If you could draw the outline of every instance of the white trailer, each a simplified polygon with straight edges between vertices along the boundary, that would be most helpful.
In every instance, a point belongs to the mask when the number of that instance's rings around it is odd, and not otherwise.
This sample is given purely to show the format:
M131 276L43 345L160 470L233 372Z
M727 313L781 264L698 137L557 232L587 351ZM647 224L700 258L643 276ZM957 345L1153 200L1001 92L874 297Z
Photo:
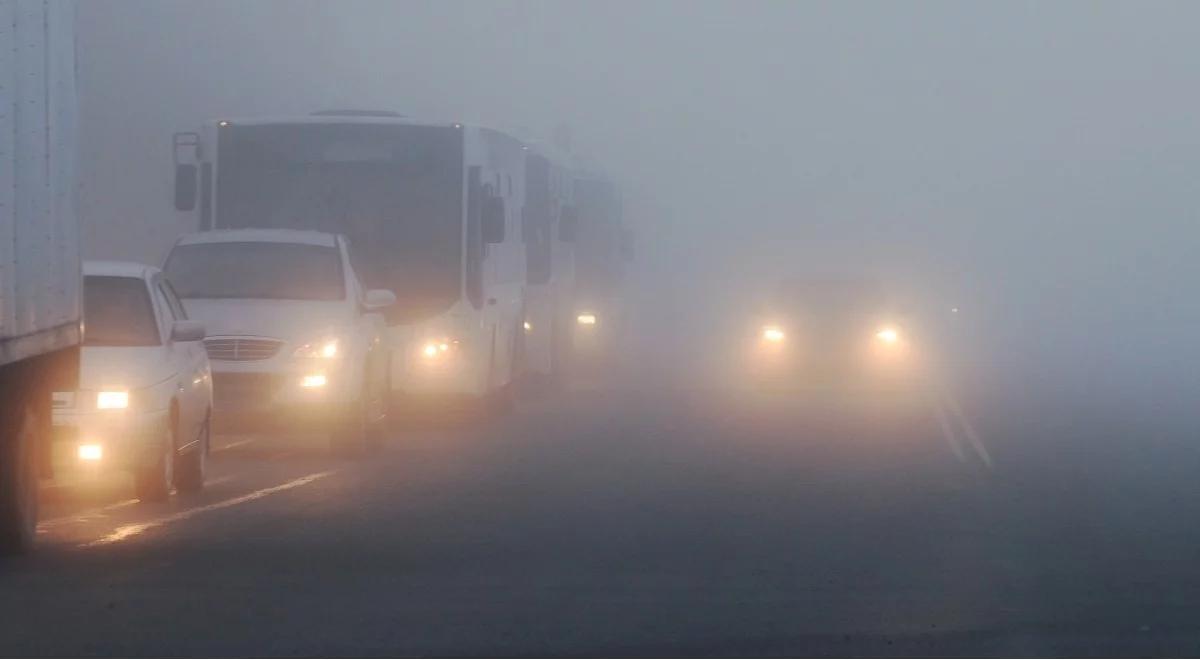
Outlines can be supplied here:
M76 210L76 119L74 4L63 0L0 0L0 553L22 552L32 545L36 526L38 477L48 474L51 394L56 389L75 389L78 373L78 348L82 333L80 295L81 279Z

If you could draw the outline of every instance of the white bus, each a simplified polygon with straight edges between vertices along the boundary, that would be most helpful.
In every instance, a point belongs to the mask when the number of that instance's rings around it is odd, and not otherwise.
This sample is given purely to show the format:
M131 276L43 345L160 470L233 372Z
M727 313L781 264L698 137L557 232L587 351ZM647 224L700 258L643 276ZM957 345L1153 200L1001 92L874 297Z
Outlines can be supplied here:
M548 146L532 144L527 152L526 169L526 204L523 216L523 232L526 246L527 268L525 339L525 369L529 375L559 380L566 376L571 352L570 341L574 322L574 235L578 216L573 206L573 177L569 157Z
M222 119L206 123L199 132L175 134L175 207L194 216L198 229L274 228L309 229L343 234L349 240L354 266L367 288L394 291L398 302L385 312L391 346L390 386L394 393L411 397L456 395L485 399L505 392L520 372L524 345L526 258L521 219L525 191L526 151L518 140L496 130L459 124L417 122L394 114L350 111L291 118Z

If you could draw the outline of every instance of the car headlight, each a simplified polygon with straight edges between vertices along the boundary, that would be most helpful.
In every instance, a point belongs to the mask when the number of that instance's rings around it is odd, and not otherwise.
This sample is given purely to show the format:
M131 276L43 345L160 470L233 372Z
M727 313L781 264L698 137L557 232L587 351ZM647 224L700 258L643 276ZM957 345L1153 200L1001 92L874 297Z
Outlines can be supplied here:
M124 409L128 408L130 399L128 391L101 391L97 393L96 405L97 409L106 410Z
M776 325L765 325L762 330L762 339L767 342L772 343L781 343L785 340L786 335L782 328Z
M431 361L444 359L457 348L459 341L449 338L433 338L421 343L419 350L420 355L425 359Z
M591 326L597 324L597 318L595 314L590 312L585 312L577 315L577 323L580 325Z
M339 353L339 343L337 339L325 339L319 341L309 342L297 348L293 355L300 358L316 358L329 359L336 358Z
M875 335L876 339L882 343L891 345L899 342L900 338L899 332L893 327L885 326L877 331Z

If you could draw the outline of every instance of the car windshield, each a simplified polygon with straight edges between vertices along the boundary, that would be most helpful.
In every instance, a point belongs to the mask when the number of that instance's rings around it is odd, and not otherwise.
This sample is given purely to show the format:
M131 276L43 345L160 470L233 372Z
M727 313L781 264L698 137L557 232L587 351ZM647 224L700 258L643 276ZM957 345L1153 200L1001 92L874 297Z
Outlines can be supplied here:
M316 245L267 242L213 242L181 245L172 250L164 270L181 298L212 298L275 299L331 301L345 299L345 289L339 252L336 248Z
M84 300L85 345L114 347L151 346L160 344L160 337L155 314L145 281L140 278L109 276L89 276L84 279Z

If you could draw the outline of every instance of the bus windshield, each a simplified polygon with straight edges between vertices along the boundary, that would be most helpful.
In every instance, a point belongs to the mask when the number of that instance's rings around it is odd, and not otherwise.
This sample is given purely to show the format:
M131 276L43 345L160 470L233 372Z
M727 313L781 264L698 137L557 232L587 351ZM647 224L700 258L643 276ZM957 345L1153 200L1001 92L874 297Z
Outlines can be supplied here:
M367 288L391 289L399 301L387 311L391 323L418 320L445 310L458 299L461 289L462 222L462 130L453 127L358 123L294 123L221 127L218 145L216 219L217 228L278 228L309 229L346 234L350 242L355 270Z

